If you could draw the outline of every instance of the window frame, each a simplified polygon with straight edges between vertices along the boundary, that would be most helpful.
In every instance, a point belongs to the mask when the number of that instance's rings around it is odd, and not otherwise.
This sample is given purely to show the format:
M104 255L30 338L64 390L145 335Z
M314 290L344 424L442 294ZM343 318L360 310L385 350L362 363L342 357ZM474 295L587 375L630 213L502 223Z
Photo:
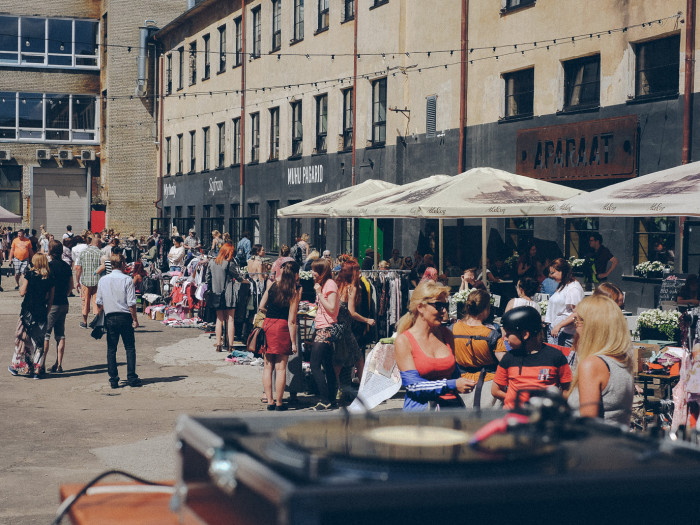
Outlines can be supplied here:
M190 168L188 173L194 173L196 170L196 130L189 130L190 140Z
M235 38L235 59L233 67L234 68L241 66L243 60L242 53L242 20L240 16L234 20Z
M12 181L17 181L16 186L11 183L6 186L0 185L0 196L4 196L10 194L15 198L11 200L18 205L16 206L11 206L5 198L0 198L0 202L2 202L2 207L13 213L22 216L23 214L23 200L22 195L23 187L22 166L0 164L0 171L5 172L4 176L0 177L0 181L7 179L10 183L8 175L11 171Z
M536 0L503 0L502 8L501 9L501 13L504 13L526 8L535 5ZM514 5L513 2L517 1L518 3Z
M178 55L178 91L184 89L184 45L177 49Z
M165 157L166 159L166 175L171 175L171 171L172 167L171 160L172 151L171 150L172 146L171 141L171 137L166 137Z
M304 0L294 0L293 9L293 38L291 43L295 43L304 40Z
M225 167L225 154L226 146L225 133L226 129L225 122L221 122L217 124L218 140L217 164L216 167L217 169L221 169Z
M175 175L182 175L184 167L184 135L181 133L177 135L178 143L178 169Z
M328 117L328 94L326 93L315 96L316 102L316 145L315 149L317 154L325 154L327 151Z
M643 100L659 98L678 97L680 90L680 33L668 36L634 44L635 67L634 88L634 100ZM675 86L668 89L659 89L651 91L645 93L641 92L640 73L658 69L667 70L667 75L660 74L651 81L655 83L662 79L667 78L669 73L673 74L675 81ZM659 59L658 57L646 58L639 58L642 53L647 54L646 49L653 51L654 46L663 46L665 42L669 42L673 40L678 42L674 47L675 51L667 57ZM654 61L656 58L660 65L653 64L647 68L645 63L644 68L640 68L641 61ZM646 85L650 85L649 80Z
M343 114L342 118L343 140L343 149L347 151L352 149L354 128L353 127L354 119L353 115L354 111L354 97L353 92L354 88L350 87L342 91L343 101Z
M226 69L226 44L227 46L226 37L226 24L218 27L219 37L219 62L218 73L223 73Z
M280 220L276 213L279 210L280 200L267 200L268 210L268 236L270 251L274 253L278 251L280 246Z
M664 246L668 249L674 249L677 233L676 222L675 218L671 216L651 216L647 217L634 217L633 240L633 265L635 266L643 262L653 260L648 257L653 251L654 243L660 240L664 241ZM646 237L646 252L644 252L642 237ZM660 226L665 224L665 229ZM644 224L644 230L640 227Z
M437 120L437 95L430 95L426 97L426 138L433 138L436 136Z
M290 103L291 109L291 123L292 127L291 132L291 158L300 158L303 154L303 107L302 100L297 100Z
M269 160L274 161L279 160L280 147L280 123L279 119L280 115L280 107L269 108L270 116L270 151Z
M166 95L171 95L173 86L172 77L172 53L168 53L166 57Z
M565 256L567 260L571 257L579 258L583 258L590 249L589 244L590 233L599 232L600 224L599 217L584 217L580 218L565 219Z
M255 164L259 163L260 155L260 112L254 112L250 113L251 125L251 155L250 164Z
M503 120L511 120L529 118L533 117L534 113L534 66L503 74L502 77L505 87L504 108L504 115ZM531 99L525 102L529 103L529 111L517 111L518 103L515 106L517 113L509 114L509 99L514 101L517 96L527 95L529 92ZM531 81L531 89L523 89L520 83L524 81ZM515 87L520 89L515 89L509 95L509 82L511 78ZM526 75L531 75L531 79L524 78Z
M202 128L203 136L203 167L202 171L206 172L210 171L210 154L211 130L209 126L207 126Z
M240 137L241 139L240 130L240 117L236 117L232 119L232 165L240 165Z
M202 36L203 41L204 67L203 76L202 80L209 80L211 71L210 54L210 33Z
M197 81L197 41L193 41L189 43L188 51L189 59L189 86L196 85Z
M261 54L261 6L259 5L251 9L252 17L252 49L250 57L252 59L260 58Z
M600 54L596 54L569 60L562 62L564 73L564 101L563 110L568 111L598 107L600 106ZM584 92L584 86L593 85L594 83L596 87L595 91L596 95L595 100L579 102L573 105L571 102L574 90L578 87L580 92ZM593 63L597 63L595 82L587 81L585 77L586 70L586 66ZM580 83L575 80L578 75L582 68L582 78ZM579 101L581 96L579 93Z
M356 7L355 4L355 0L343 0L343 22L347 22L355 19L355 11Z
M371 85L372 89L372 138L371 142L373 147L380 147L386 144L387 108L387 77L383 77L373 80ZM382 101L384 108L384 119L382 120L378 117L382 109Z
M330 14L330 0L318 0L317 4L318 10L318 14L317 27L316 34L329 30Z
M271 52L278 51L281 47L282 40L281 31L281 0L272 0L272 24L271 47Z

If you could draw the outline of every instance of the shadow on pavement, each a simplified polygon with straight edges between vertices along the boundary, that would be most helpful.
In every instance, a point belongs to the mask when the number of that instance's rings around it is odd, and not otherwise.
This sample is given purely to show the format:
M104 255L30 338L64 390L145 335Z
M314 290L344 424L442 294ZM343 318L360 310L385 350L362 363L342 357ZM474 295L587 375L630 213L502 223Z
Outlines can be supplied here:
M151 378L147 378L141 377L141 380L144 385L148 384L163 383L168 383L172 382L181 381L189 377L185 375L175 375L177 376L163 377Z

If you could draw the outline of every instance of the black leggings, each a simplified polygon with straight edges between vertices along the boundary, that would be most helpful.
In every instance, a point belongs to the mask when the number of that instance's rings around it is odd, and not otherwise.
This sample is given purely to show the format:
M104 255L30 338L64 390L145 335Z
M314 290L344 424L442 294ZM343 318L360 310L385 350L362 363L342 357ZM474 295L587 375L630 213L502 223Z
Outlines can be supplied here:
M333 363L332 345L328 343L314 342L311 347L311 352L310 365L314 380L319 390L321 401L323 404L334 403L337 390L337 382L334 370ZM320 368L323 367L323 372Z

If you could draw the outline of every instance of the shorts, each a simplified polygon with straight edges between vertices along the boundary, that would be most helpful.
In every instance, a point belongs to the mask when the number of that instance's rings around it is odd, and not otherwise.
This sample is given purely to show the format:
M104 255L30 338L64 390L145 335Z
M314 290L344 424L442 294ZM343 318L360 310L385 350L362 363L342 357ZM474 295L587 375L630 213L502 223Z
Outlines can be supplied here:
M322 328L316 328L314 338L314 342L319 343L325 343L332 344L329 340L331 334L330 327L326 327Z
M48 313L45 340L49 340L52 330L54 331L54 337L57 342L65 338L65 321L69 309L69 305L53 305Z
M13 258L13 263L15 274L16 275L20 274L24 274L24 273L27 268L28 264L28 259L26 260L21 261L17 258Z

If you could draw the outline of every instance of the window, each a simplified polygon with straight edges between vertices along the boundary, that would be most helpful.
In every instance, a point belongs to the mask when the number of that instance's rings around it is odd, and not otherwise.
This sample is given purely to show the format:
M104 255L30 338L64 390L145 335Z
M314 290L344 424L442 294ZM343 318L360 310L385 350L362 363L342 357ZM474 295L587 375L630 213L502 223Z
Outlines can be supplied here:
M229 231L232 239L236 243L242 238L243 226L243 221L240 216L240 204L235 203L230 205Z
M181 218L182 216L182 206L175 206L175 212L174 217L177 218Z
M84 95L0 92L0 140L6 141L27 139L40 142L95 142L99 139L97 109L97 100L95 96Z
M328 98L327 94L316 97L316 153L325 153L327 150L327 128L328 106Z
M516 251L521 254L525 251L532 241L534 236L534 221L531 216L526 218L510 218L506 219L506 227L505 231L506 243L508 247L511 251Z
M670 37L643 43L636 46L636 86L635 97L674 95L678 93L679 85L680 35L675 35Z
M257 112L251 114L251 158L250 162L255 163L259 162L260 128L260 122L259 113Z
M183 134L178 134L177 136L178 144L177 142L178 151L177 162L178 160L177 174L182 174L183 172Z
M314 218L314 245L318 251L322 253L326 249L327 227L327 218Z
M190 73L189 80L189 85L194 85L197 81L196 75L197 77L197 46L196 42L192 42L189 46L189 69Z
M323 31L328 29L329 25L329 0L318 0L318 26L317 32Z
M195 206L194 206L191 205L187 206L187 217L192 219L195 218Z
M279 107L275 107L270 109L270 160L279 160Z
M647 261L654 260L654 245L661 241L666 249L673 249L675 245L675 228L676 224L673 217L661 217L651 217L635 218L634 239L634 265Z
M279 201L268 201L268 206L269 216L268 214L269 242L270 250L274 252L279 250L279 234L280 220L277 216L277 212L279 208Z
M190 167L189 172L192 173L196 170L196 131L192 130L190 133Z
M386 141L386 116L387 94L387 78L381 78L372 82L372 144L375 146L384 145Z
M0 165L0 206L11 212L21 216L22 214L22 197L21 193L22 171L22 166Z
M232 165L240 164L240 117L232 119Z
M252 14L253 18L252 22L253 30L252 49L251 58L259 58L261 53L261 14L260 5L252 10Z
M216 217L222 219L224 218L224 205L222 204L217 204L216 206L215 204L215 209Z
M302 101L296 101L291 103L292 117L292 157L297 157L302 155L303 130L302 121Z
M184 75L184 48L178 48L178 90L183 89Z
M260 228L259 207L259 203L248 203L248 226L252 235L252 239L251 240L253 244L260 244Z
M272 51L278 51L281 47L281 0L272 0Z
M348 21L354 19L355 15L355 0L344 0L343 21ZM345 253L350 253L349 251Z
M99 22L92 20L78 20L55 18L0 16L0 64L24 67L98 69L99 29Z
M527 69L503 75L505 86L505 118L532 116L533 112L534 84L534 68Z
M589 242L589 237L592 232L599 230L599 218L579 218L575 219L566 219L565 244L565 255L567 259L571 257L582 258L586 253L590 251Z
M166 58L166 95L172 94L172 54L168 54Z
M389 0L373 0L373 2L371 6L370 5L370 9L373 9L382 5L387 4Z
M240 17L235 20L235 50L236 50L234 67L242 65L242 25Z
M288 223L289 225L289 229L288 234L291 241L290 246L292 246L296 241L296 239L300 238L302 234L302 220L299 218L291 218ZM302 202L299 200L289 200L288 204L289 206Z
M102 40L102 49L103 61L107 60L106 59L108 46L106 45L109 41L108 34L108 13L104 13L102 19L103 39ZM105 63L107 62L102 62Z
M353 138L353 88L350 88L343 91L343 146L346 151L352 148Z
M505 4L503 10L507 10L514 9L531 5L535 4L535 0L505 0Z
M304 36L304 0L294 0L294 9L293 18L294 30L293 41L298 41L303 40Z
M203 36L204 52L204 71L203 80L210 78L210 35L208 34Z
M435 137L436 131L436 111L437 95L431 95L426 98L426 137L431 138Z
M204 127L203 130L203 171L209 171L210 167L210 127Z
M166 146L165 150L166 164L166 174L169 175L171 174L171 137L166 137Z
M226 27L225 25L218 28L219 36L219 64L218 73L225 71L226 63Z
M600 55L591 56L569 61L564 63L565 82L565 92L564 109L573 109L583 107L595 107L600 105Z
M356 251L353 247L353 223L356 219L348 218L342 218L341 221L341 253L353 253Z
M217 168L223 168L225 163L225 123L224 122L217 124L218 130L218 145L217 164Z

